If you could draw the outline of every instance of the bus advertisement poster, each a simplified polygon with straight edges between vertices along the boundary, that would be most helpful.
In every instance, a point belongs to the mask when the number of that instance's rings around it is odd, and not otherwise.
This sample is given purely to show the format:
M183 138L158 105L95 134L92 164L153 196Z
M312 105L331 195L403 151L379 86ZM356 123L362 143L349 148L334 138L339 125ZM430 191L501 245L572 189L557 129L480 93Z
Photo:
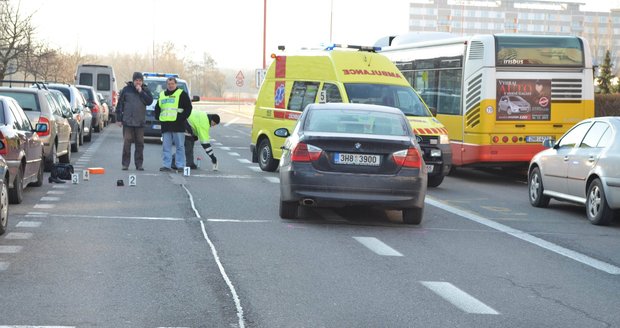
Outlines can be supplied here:
M551 79L497 79L497 89L496 120L501 121L509 120L532 121L550 121L551 93Z

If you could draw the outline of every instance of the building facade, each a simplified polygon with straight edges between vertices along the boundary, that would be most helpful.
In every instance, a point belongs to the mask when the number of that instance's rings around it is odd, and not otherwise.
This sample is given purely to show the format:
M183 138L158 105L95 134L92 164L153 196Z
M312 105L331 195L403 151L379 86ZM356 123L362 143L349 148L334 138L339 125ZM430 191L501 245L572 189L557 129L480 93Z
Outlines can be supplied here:
M459 36L464 35L496 33L511 33L557 35L572 35L584 37L589 43L593 58L594 65L599 65L603 62L606 51L610 50L613 66L612 70L617 76L620 71L620 9L613 9L608 12L599 12L583 11L579 8L584 2L563 1L503 0L411 0L410 7L409 31L414 32L448 32Z

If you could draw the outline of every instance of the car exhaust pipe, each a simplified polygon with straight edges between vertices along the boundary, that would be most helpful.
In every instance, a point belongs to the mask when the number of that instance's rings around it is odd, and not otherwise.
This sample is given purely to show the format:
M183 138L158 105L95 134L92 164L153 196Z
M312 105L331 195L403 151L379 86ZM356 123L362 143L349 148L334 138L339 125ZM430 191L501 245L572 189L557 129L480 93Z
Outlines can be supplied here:
M304 199L302 200L302 204L306 206L311 206L315 204L315 201L312 199L311 199L307 198L309 199Z

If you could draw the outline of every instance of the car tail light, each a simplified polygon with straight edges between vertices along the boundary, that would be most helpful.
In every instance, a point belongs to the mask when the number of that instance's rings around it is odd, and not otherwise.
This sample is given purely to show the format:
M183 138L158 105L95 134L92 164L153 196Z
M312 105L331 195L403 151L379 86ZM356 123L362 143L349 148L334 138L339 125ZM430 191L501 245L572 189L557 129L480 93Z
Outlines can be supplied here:
M309 145L302 142L299 142L292 151L291 161L296 162L307 162L316 161L320 156L323 150L315 146Z
M51 130L50 123L49 119L48 119L44 117L39 117L39 122L37 123L43 124L47 126L47 128L45 132L37 132L37 133L40 137L44 137L50 135Z
M8 144L6 139L2 133L0 131L0 155L7 155L8 153Z
M421 156L417 148L410 148L408 149L399 151L392 154L394 162L399 166L404 167L417 168L421 168L422 162Z
M117 91L113 90L115 91L112 91L112 100L111 98L112 103L112 107L116 107L117 101L117 95L118 97Z
M92 113L98 113L99 111L99 106L97 104L93 104Z

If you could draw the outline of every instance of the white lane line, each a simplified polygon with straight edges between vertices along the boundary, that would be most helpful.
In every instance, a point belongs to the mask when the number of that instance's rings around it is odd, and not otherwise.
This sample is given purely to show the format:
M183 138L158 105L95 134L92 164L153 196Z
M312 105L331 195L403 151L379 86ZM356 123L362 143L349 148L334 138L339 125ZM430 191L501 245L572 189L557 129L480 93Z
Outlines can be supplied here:
M247 164L251 164L251 161L247 159L243 158L238 158L237 161L239 161L241 163Z
M75 328L75 326L44 326L36 325L38 326L28 325L0 325L0 328Z
M434 199L427 196L424 203L426 203L478 223L507 234L553 252L609 274L620 275L620 267L615 266L569 249L563 247L534 236L524 232L483 217L454 207Z
M54 195L62 195L66 193L66 191L56 190L51 190L47 192L47 194Z
M119 219L138 220L142 220L165 221L183 221L187 219L185 218L163 217L143 217L121 216L105 216L83 215L79 215L57 214L50 214L50 216L55 217L79 218L90 219Z
M236 117L234 118L226 123L226 124L223 125L226 127L227 127L234 123L238 121L239 119L240 118Z
M368 248L372 251L379 255L386 256L402 256L404 255L389 246L378 239L373 237L352 237L356 240Z
M256 176L248 175L224 175L204 174L194 174L191 176L195 177L208 178L215 178L234 179L246 179L257 178Z
M10 232L4 237L7 239L29 239L34 235L31 233L26 233L14 232Z
M0 254L12 254L17 253L21 251L23 247L21 246L0 246Z
M265 179L272 183L276 183L276 184L280 183L280 179L277 177L265 177Z
M219 149L226 151L232 150L229 148L231 147L219 147Z
M227 285L228 286L234 301L236 307L238 320L239 328L245 328L245 324L243 310L240 301L239 297L234 286L228 276L221 262L218 254L216 249L214 245L207 234L206 227L202 219L200 222L204 238L208 243L221 274ZM193 210L197 218L201 218L200 214L196 208L192 195L185 185L182 185L189 197L190 203Z
M35 203L34 208L39 209L51 209L55 208L55 204L36 204Z
M57 189L67 189L69 188L68 185L64 184L54 184L52 187L52 188Z
M49 214L45 212L29 212L25 215L28 216L46 216Z
M235 152L229 152L227 153L231 156L239 157L240 155L239 153Z
M244 223L258 223L271 222L273 221L267 220L247 220L229 219L206 219L206 221L213 222L225 222Z
M10 262L6 262L0 261L0 271L6 271L8 268L10 264L8 263Z
M60 199L60 197L41 197L40 201L59 201Z
M36 228L41 226L42 222L34 221L21 221L17 223L16 227L27 228Z
M500 313L491 308L470 295L453 285L447 282L443 282L421 281L420 283L444 299L463 311L468 313L477 314L488 314L497 315Z
M262 171L260 167L256 166L248 166L249 169L255 172L260 172Z

